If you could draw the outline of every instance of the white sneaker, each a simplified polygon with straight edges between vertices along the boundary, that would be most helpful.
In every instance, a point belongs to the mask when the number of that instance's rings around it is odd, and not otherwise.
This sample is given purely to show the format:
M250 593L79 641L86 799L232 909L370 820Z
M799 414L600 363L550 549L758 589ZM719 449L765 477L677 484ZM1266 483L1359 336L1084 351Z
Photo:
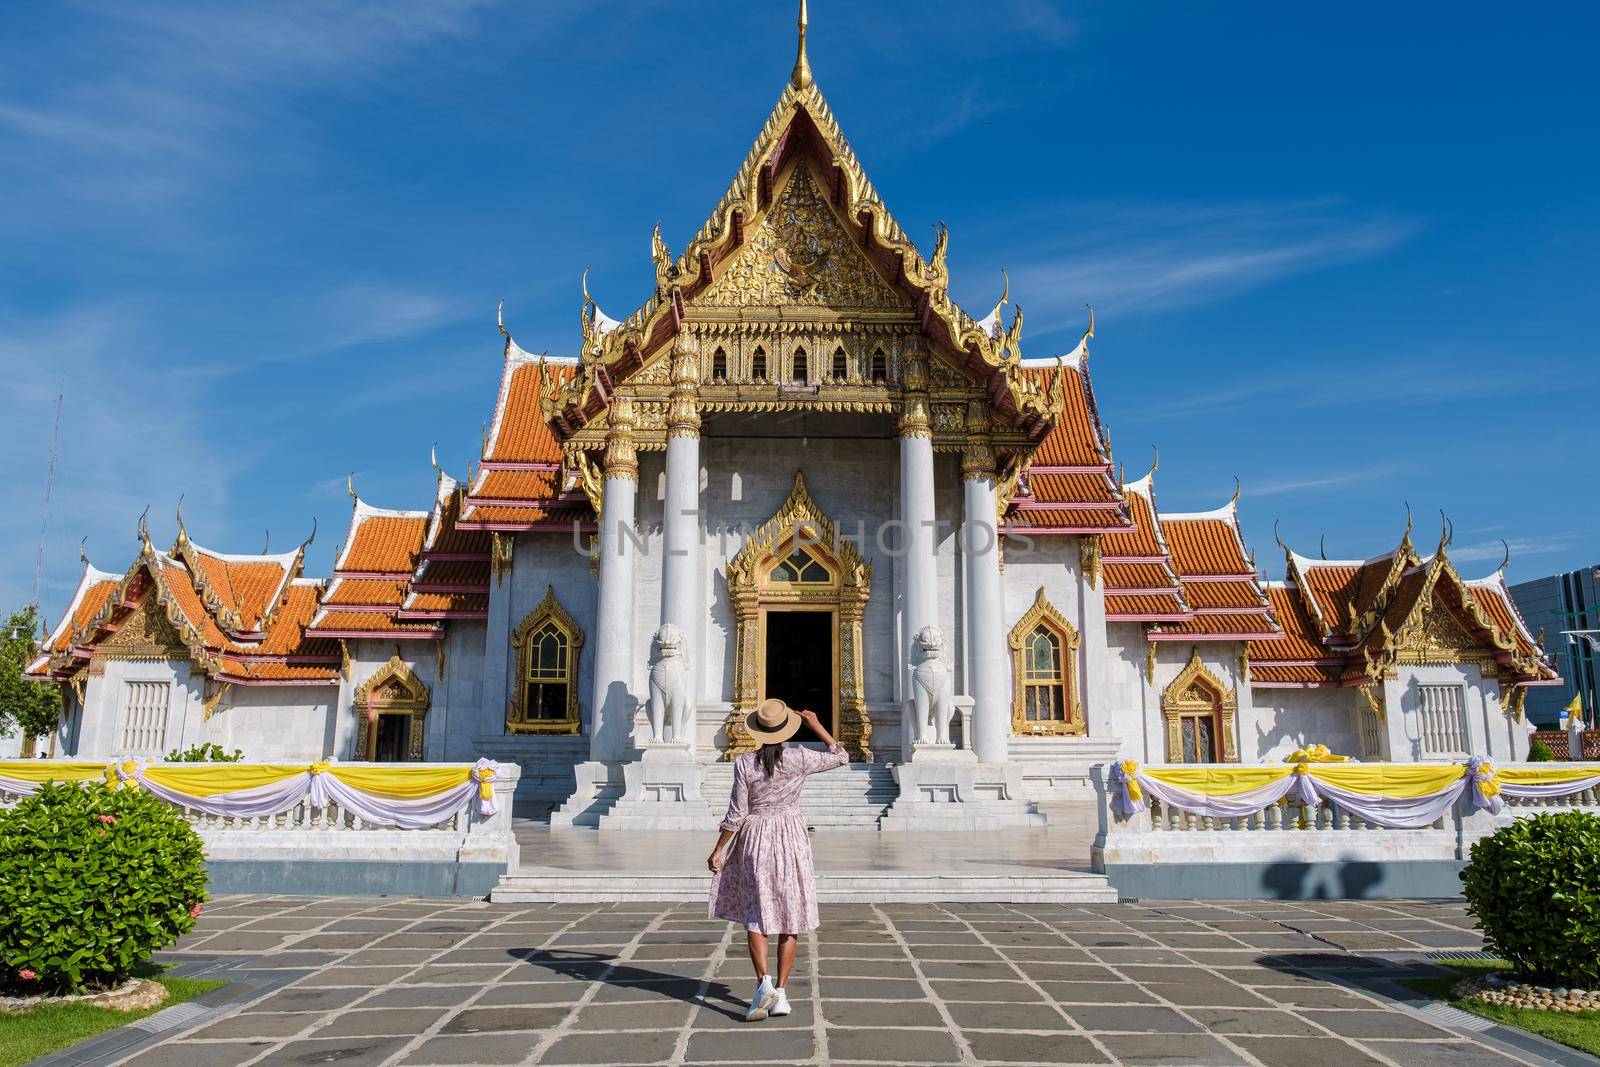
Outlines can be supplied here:
M776 1004L770 1009L769 1014L772 1017L788 1016L792 1011L784 988L775 988L776 998Z
M772 983L769 975L760 980L751 999L745 1018L747 1022L766 1020L779 999L779 995Z

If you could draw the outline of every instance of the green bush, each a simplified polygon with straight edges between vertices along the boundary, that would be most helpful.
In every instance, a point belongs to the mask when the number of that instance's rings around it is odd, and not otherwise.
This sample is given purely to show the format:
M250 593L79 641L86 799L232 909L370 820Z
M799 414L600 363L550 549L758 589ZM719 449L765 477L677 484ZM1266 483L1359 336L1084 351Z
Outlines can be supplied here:
M1600 818L1581 811L1525 817L1474 844L1461 876L1470 911L1482 928L1488 947L1513 964L1521 976L1541 984L1591 989L1600 986Z
M173 763L228 763L241 762L243 758L242 750L236 749L230 754L214 743L196 744L185 750L174 749L167 754L164 762Z
M1531 743L1527 759L1530 762L1551 762L1557 760L1553 751L1544 741L1535 740Z
M142 792L126 788L114 792L96 784L49 784L0 815L0 989L16 994L71 992L117 984L136 967L192 929L207 893L201 839L174 808Z

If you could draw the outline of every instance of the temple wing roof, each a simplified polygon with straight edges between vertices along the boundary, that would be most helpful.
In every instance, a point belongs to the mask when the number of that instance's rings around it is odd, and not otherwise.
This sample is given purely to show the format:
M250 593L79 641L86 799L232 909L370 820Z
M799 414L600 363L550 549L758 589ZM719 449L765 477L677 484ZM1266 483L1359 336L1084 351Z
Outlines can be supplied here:
M1102 540L1102 559L1106 598L1106 621L1175 622L1193 618L1156 510L1153 469L1145 478L1120 486L1133 524L1128 530L1105 535Z
M1185 598L1193 614L1193 620L1156 625L1149 634L1151 640L1259 640L1275 638L1281 632L1274 618L1271 603L1263 592L1251 552L1247 549L1239 523L1236 499L1210 512L1160 515L1160 527L1171 552Z
M414 571L405 589L397 621L461 618L480 619L487 617L492 555L492 535L481 530L460 528L464 494L461 485L441 471L438 476L434 506Z
M398 619L409 584L416 572L434 512L389 510L372 507L358 498L352 509L350 524L334 569L333 578L307 631L315 636L327 638L438 638L443 632L433 623L408 623Z

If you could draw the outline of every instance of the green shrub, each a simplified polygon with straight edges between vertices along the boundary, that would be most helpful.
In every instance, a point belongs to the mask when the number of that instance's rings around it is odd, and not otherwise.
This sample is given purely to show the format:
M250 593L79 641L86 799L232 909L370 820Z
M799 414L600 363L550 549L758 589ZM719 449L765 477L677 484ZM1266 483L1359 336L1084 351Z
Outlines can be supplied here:
M1522 818L1473 845L1468 863L1461 876L1470 911L1482 928L1488 947L1513 964L1523 977L1542 984L1592 989L1600 984L1600 817L1573 811Z
M1557 760L1553 751L1544 741L1535 740L1531 743L1527 759L1530 762L1551 762Z
M187 750L172 749L165 758L166 763L229 763L240 762L244 759L242 750L236 749L230 754L218 745L213 743L191 745Z
M141 791L125 788L114 792L96 784L48 784L0 816L0 988L13 993L65 992L110 986L193 928L207 890L201 839L175 809Z

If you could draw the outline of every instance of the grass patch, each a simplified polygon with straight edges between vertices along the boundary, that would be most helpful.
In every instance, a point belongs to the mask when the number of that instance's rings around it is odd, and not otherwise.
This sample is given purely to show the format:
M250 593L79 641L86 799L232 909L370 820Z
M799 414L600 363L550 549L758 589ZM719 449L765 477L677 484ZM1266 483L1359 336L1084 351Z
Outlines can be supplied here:
M162 1009L204 994L227 983L216 981L165 977L159 968L153 968L139 976L153 979L166 987L169 996L162 1004L145 1010L125 1012L82 1004L46 1005L18 1014L0 1014L0 1067L16 1067L87 1038L128 1024Z
M1600 1011L1587 1011L1569 1014L1487 1003L1476 1000L1455 998L1450 994L1455 985L1464 979L1507 970L1509 965L1503 962L1455 961L1443 964L1458 973L1435 978L1403 980L1402 984L1425 995L1445 1001L1462 1010L1533 1033L1564 1045L1600 1056Z

